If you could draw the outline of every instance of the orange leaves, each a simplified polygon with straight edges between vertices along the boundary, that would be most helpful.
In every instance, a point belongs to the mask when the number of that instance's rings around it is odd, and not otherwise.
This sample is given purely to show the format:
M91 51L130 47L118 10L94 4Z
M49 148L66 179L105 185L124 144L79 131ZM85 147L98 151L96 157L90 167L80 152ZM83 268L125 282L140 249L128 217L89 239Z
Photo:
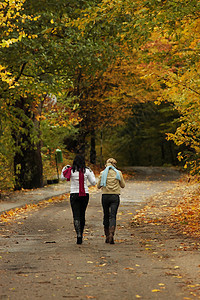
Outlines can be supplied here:
M52 203L59 202L65 200L67 196L66 195L62 195L60 196L56 196L51 198L47 200L41 201L37 203L33 204L27 204L20 208L13 209L5 212L0 215L0 223L9 222L17 219L22 217L21 216L22 214L30 212L34 210L36 210L42 207L45 207Z
M37 205L32 204L30 205L26 205L22 208L19 208L13 209L4 213L0 215L0 223L7 222L12 221L10 220L17 219L19 216L20 218L21 213L26 213L24 212L31 210L29 209L37 208Z
M176 207L174 211L170 217L170 221L172 222L172 226L173 226L179 229L185 234L196 237L200 237L200 195L198 194L194 194L194 195L187 197L184 198L184 201L180 202L180 204Z
M182 187L174 189L173 191L158 195L153 198L151 202L147 205L140 211L137 214L132 220L133 226L140 226L140 224L165 225L178 229L180 233L195 237L200 237L200 196L199 192L197 188L191 186L190 188L192 191L187 190L188 187L186 185ZM180 247L184 250L186 248Z

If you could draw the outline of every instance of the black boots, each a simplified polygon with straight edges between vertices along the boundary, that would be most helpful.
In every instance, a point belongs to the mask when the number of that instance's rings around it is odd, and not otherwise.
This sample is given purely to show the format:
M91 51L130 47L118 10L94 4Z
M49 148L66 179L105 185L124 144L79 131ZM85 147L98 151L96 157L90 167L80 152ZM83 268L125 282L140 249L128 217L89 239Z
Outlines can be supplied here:
M74 227L77 234L77 244L82 244L82 236L83 230L81 230L81 225L79 220L74 220Z
M77 244L82 244L82 237L78 237L77 235Z
M115 226L113 226L109 228L109 242L110 244L114 244L114 240Z
M106 238L105 243L109 243L109 228L104 226L104 231Z

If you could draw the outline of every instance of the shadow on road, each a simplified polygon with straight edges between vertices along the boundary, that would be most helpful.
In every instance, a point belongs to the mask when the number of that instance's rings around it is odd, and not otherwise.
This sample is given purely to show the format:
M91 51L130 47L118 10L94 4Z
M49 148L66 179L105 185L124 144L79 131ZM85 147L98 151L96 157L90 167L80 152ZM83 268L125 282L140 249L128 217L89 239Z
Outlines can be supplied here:
M124 167L120 169L128 174L133 175L133 180L146 181L172 181L179 179L183 174L178 168L174 167L166 167L138 166L132 166L128 167Z

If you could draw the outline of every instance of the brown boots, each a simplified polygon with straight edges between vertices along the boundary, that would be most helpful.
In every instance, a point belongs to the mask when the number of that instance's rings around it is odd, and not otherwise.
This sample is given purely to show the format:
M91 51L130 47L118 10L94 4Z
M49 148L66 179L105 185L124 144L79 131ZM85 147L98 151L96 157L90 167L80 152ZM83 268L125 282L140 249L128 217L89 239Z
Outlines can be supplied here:
M113 226L109 228L109 242L110 244L114 244L114 240L115 226Z
M105 227L104 226L104 230L106 238L105 243L107 243L114 244L114 240L115 226L113 226L109 228Z

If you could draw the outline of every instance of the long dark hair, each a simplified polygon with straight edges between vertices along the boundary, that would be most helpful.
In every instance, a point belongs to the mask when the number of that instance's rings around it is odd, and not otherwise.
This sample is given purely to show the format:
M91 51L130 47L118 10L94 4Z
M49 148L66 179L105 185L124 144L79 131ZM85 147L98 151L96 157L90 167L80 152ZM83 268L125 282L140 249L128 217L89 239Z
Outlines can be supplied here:
M85 172L85 167L86 169L85 162L85 158L81 155L76 155L76 157L74 159L72 167L73 172L81 170L84 172Z

